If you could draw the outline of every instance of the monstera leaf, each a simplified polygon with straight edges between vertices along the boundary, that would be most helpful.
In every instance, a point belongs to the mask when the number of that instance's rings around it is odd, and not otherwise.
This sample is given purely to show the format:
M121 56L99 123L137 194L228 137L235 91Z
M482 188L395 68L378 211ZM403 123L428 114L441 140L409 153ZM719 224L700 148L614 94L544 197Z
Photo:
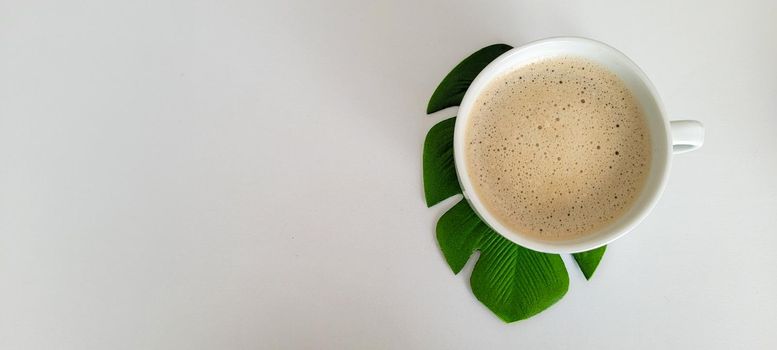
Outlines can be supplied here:
M476 249L481 253L470 278L473 293L480 301L505 322L511 322L524 319L539 313L561 299L568 289L569 280L563 261L558 255L541 253L524 248L502 237L481 221L464 199L439 218L437 226L437 238L444 255L455 274L459 272Z
M594 272L598 266L602 258L607 246L603 246L589 251L578 253L573 254L575 260L578 265L582 271L586 279L588 280L592 277Z
M461 102L466 91L469 86L475 78L489 63L502 54L513 47L505 44L494 44L479 50L465 59L454 68L443 80L439 85L433 94L427 106L427 114L435 112L451 106L458 106Z
M453 154L453 135L455 123L455 117L443 121L435 125L428 133L424 144L423 159L423 170L424 188L427 206L430 207L456 194L461 193L461 190L457 178Z
M436 232L439 245L447 262L455 274L459 273L475 251L480 251L480 255L470 278L473 293L480 301L505 322L512 322L530 317L546 309L562 298L568 289L568 273L559 255L536 252L520 246L502 237L481 221L464 199L442 216L437 224ZM453 153L453 135L456 117L443 121L432 127L426 137L423 153L423 169L424 187L427 206L432 206L461 192L455 168ZM512 47L504 44L497 44L481 49L464 60L449 73L435 91L428 105L427 114L448 107L458 105L471 82L484 67L494 59ZM587 279L591 278L606 250L605 246L590 251L574 254L575 260Z

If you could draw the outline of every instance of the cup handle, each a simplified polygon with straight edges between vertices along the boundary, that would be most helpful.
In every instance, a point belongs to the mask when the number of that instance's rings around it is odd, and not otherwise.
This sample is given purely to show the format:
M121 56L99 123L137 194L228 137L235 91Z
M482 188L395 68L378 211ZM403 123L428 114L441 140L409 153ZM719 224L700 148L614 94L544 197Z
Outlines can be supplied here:
M670 121L670 125L671 133L673 154L677 154L689 152L698 149L703 145L704 139L704 127L701 122L693 120L679 120L677 121Z

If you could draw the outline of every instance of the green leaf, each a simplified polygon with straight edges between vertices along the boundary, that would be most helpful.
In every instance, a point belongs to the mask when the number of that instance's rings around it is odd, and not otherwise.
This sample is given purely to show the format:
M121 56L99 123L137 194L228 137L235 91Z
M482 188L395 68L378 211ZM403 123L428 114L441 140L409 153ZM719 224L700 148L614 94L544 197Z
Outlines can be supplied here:
M479 249L486 237L490 235L491 230L474 212L470 207L466 200L462 200L445 213L438 221L436 228L437 239L446 260L455 274L459 273L475 250Z
M459 105L467 89L475 78L489 63L513 47L505 44L495 44L486 47L474 53L465 59L454 68L442 81L433 94L427 107L427 114L433 113L448 107Z
M583 252L573 254L574 258L584 275L587 280L591 278L599 264L605 252L607 245L591 250Z
M455 167L453 152L453 135L455 124L455 117L440 122L431 128L425 140L423 154L423 170L424 188L427 206L430 207L452 196L462 192L458 180Z
M437 225L437 238L446 260L455 273L459 273L473 252L478 249L481 253L470 278L473 293L481 302L505 322L512 322L528 318L546 309L562 298L567 291L569 282L565 266L559 255L536 252L522 247L502 237L481 221L465 200L462 200L441 217Z

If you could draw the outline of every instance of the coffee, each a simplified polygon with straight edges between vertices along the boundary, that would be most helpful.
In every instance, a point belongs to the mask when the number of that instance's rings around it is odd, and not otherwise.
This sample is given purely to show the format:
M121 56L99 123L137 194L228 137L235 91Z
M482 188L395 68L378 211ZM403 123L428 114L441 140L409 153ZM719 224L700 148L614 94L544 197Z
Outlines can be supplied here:
M465 162L474 189L484 206L501 224L514 231L548 240L566 240L594 232L617 219L633 205L643 187L650 168L651 148L649 131L637 100L618 76L593 61L576 57L555 57L528 64L494 78L475 101L465 134L466 143Z

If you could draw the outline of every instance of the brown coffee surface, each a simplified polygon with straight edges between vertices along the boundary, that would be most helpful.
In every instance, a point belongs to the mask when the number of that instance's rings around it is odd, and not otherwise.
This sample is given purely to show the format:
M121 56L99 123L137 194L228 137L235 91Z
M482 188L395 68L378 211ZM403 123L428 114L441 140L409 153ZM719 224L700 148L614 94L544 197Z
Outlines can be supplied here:
M595 62L577 57L556 57L525 65L494 79L475 102L466 132L466 161L468 173L477 195L490 213L505 226L513 230L548 240L564 240L591 233L614 221L632 206L644 185L650 166L650 135L639 104L620 78Z

